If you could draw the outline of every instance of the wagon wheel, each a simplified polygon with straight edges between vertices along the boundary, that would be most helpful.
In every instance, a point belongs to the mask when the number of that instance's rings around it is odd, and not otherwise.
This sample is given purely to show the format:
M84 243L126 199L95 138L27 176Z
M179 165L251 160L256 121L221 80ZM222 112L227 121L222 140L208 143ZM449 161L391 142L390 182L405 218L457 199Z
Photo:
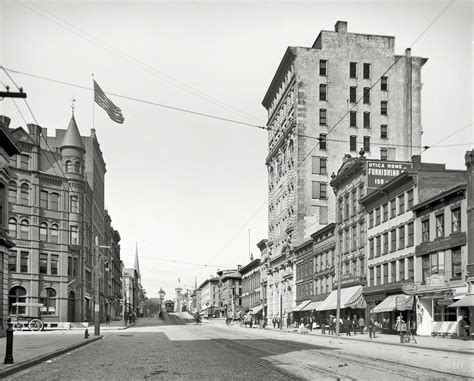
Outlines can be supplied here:
M28 324L29 329L32 331L39 331L43 328L43 324L41 320L37 319L32 319Z
M24 327L24 324L23 323L19 321L14 321L16 322L13 322L12 326L13 330L18 331L22 331Z

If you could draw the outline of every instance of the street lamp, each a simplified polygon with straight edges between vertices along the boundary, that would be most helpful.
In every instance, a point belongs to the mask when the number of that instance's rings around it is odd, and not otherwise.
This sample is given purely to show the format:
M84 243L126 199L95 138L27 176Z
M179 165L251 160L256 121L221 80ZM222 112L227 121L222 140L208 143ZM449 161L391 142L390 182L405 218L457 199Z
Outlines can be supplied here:
M100 336L100 277L101 261L105 258L104 264L106 264L108 260L108 257L104 255L101 255L99 250L102 248L110 249L110 246L99 246L98 242L98 238L96 235L95 239L95 243L97 259L96 274L96 281L97 289L95 295L94 318L94 336ZM108 271L108 266L105 270Z

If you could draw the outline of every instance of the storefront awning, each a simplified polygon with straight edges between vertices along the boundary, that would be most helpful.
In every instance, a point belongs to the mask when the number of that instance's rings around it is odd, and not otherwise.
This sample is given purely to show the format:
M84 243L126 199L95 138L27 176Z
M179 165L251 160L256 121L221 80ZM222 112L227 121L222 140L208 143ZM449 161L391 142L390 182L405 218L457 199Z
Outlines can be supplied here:
M254 314L258 314L261 310L262 312L263 306L264 305L260 305L255 307L251 310L251 314L256 315Z
M363 289L361 285L350 287L341 289L340 308L366 308L366 303L363 297L362 293L362 289ZM316 311L337 310L337 290L333 290L329 295L320 305L316 307Z
M311 304L311 300L306 300L300 303L295 307L292 310L292 312L297 312L301 311L301 309L308 305L310 302Z
M302 311L309 311L316 310L317 306L324 302L322 301L318 301L316 302L312 302L307 305L300 310Z
M470 307L474 306L474 294L470 294L463 297L463 298L449 305L449 307Z
M378 313L395 311L399 311L412 310L413 308L413 296L401 294L397 295L390 295L386 298L379 304L370 311L373 313Z

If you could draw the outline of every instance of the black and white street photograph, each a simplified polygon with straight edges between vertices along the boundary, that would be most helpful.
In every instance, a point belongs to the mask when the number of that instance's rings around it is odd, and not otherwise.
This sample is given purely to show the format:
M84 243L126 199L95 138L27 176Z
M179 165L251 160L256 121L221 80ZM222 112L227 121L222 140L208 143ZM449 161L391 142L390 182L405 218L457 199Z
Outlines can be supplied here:
M474 146L473 79L474 3L470 0L0 0L0 339L0 379L25 381L100 380L394 380L474 380Z

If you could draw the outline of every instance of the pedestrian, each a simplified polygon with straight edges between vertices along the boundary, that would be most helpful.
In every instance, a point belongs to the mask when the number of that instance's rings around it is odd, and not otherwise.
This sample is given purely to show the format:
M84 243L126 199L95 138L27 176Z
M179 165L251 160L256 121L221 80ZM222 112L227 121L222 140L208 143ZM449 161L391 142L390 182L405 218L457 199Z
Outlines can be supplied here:
M287 329L289 329L291 325L291 320L290 315L287 315L286 324L287 322Z
M369 334L370 339L376 338L375 334L376 328L376 323L374 318L373 315L370 319L368 324Z
M461 336L463 340L468 340L469 329L469 325L466 319L466 317L467 316L463 315L461 321L460 319L459 324L460 338Z
M312 332L312 330L313 320L311 316L310 316L308 320L309 331Z
M318 320L320 320L321 331L321 335L322 333L324 336L326 329L326 319L323 317L322 317Z
M335 321L333 315L330 315L327 322L328 324L329 331L329 335L333 335L334 333L334 327Z
M110 316L107 312L105 319L106 321L106 325L108 325L109 327L110 323Z
M396 330L399 332L400 338L400 342L402 343L404 342L404 338L406 331L406 324L401 315L397 317L397 318L395 326Z
M363 332L365 325L365 319L361 316L358 321L358 325L360 334L363 334Z
M354 335L358 334L357 333L358 327L358 320L357 315L355 315L353 316L352 325Z
M351 336L350 329L351 331L351 320L349 316L349 314L344 321L343 324L344 330L346 334L346 336Z

